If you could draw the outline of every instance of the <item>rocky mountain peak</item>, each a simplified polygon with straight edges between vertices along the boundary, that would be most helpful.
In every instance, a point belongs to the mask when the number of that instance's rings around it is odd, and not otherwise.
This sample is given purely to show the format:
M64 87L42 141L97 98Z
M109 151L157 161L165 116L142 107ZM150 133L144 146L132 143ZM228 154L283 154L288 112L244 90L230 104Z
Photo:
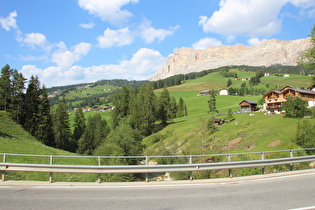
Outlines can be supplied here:
M173 54L170 54L167 59L165 64L154 74L150 77L148 79L152 81L162 79L179 74L187 74L193 72L199 72L204 70L217 68L225 66L239 65L258 66L268 66L276 64L287 65L297 65L296 61L302 52L303 52L311 46L310 38L302 39L288 41L273 39L262 41L258 46L246 46L239 43L235 45L222 45L214 47L209 47L202 50L185 47L178 49L174 49Z

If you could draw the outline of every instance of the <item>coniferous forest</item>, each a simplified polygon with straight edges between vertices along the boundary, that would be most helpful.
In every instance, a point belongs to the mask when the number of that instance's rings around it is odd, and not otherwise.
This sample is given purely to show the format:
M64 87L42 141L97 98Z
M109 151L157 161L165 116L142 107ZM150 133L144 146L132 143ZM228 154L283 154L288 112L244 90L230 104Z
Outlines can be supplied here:
M40 84L38 77L32 76L29 81L20 73L15 69L11 69L10 65L6 65L1 69L0 86L0 109L10 113L13 119L32 135L46 145L68 151L88 155L92 155L96 154L101 155L141 155L143 150L142 139L151 134L166 126L168 122L177 117L187 115L187 108L183 99L181 97L178 102L174 97L171 97L165 85L160 95L153 93L154 88L151 83L145 82L138 86L135 85L128 87L124 85L113 92L110 96L110 100L114 108L111 113L111 125L98 113L85 120L82 107L79 107L75 114L73 130L70 126L68 108L65 96L60 100L53 107L48 99L47 88Z

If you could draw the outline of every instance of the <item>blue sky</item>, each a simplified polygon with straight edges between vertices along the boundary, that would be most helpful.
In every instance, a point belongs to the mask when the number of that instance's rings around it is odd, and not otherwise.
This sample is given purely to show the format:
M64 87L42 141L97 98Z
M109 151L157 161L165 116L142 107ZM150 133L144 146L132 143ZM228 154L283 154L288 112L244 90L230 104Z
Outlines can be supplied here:
M203 49L209 46L230 45L241 43L247 46L257 45L263 40L274 38L284 40L293 40L307 37L315 23L315 0L309 0L145 0L4 0L0 0L0 63L2 67L7 64L20 71L28 78L32 75L37 75L42 83L48 87L98 81L104 79L118 79L139 80L146 79L158 70L175 48L189 47L199 49Z

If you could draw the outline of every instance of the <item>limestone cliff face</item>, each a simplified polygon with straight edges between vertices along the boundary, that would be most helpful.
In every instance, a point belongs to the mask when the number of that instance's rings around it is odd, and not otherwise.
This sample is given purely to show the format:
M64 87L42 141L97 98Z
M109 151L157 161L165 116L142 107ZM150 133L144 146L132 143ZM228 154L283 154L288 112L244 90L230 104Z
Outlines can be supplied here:
M291 65L296 65L296 62L300 54L311 46L310 38L305 39L301 39L290 41L285 41L274 39L261 42L259 45L250 47L239 44L227 46L223 45L215 47L209 47L203 50L187 48L175 49L173 53L169 55L165 64L154 74L147 79L153 81L179 74L185 74L193 72L198 72L209 69L212 69L224 66L237 65L260 66L269 66L274 64Z

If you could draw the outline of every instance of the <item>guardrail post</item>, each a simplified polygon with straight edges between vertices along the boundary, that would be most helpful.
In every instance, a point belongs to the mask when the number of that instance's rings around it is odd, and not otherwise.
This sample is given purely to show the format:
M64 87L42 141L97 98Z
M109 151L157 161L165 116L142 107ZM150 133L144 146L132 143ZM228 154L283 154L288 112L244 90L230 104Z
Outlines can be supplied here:
M293 171L294 170L294 166L292 162L290 165L290 171ZM290 150L290 155L291 159L293 156L293 152L294 151Z
M99 172L98 177L97 183L101 183L101 176L100 178L101 174ZM98 157L98 166L102 165L101 164L101 159L99 155Z
M6 171L2 171L2 181L6 181L5 180ZM4 152L3 159L3 163L7 162L6 161L6 155Z
M194 172L190 171L190 181L194 180L193 179L193 175L191 174ZM190 155L189 158L189 164L192 164L192 155Z
M53 174L54 173L50 172L49 179L49 183L52 183L53 181ZM54 164L53 163L53 157L54 156L50 155L50 165Z
M265 170L265 166L262 166L262 174L265 175L266 174ZM265 158L264 152L262 152L261 155L261 160L264 160Z
M231 178L233 177L232 173L232 169L228 169L228 173L230 179ZM228 162L231 162L231 156L232 155L228 154Z
M149 182L149 175L147 172L145 175L145 181L148 182ZM145 164L148 165L149 165L149 158L150 157L146 156Z

